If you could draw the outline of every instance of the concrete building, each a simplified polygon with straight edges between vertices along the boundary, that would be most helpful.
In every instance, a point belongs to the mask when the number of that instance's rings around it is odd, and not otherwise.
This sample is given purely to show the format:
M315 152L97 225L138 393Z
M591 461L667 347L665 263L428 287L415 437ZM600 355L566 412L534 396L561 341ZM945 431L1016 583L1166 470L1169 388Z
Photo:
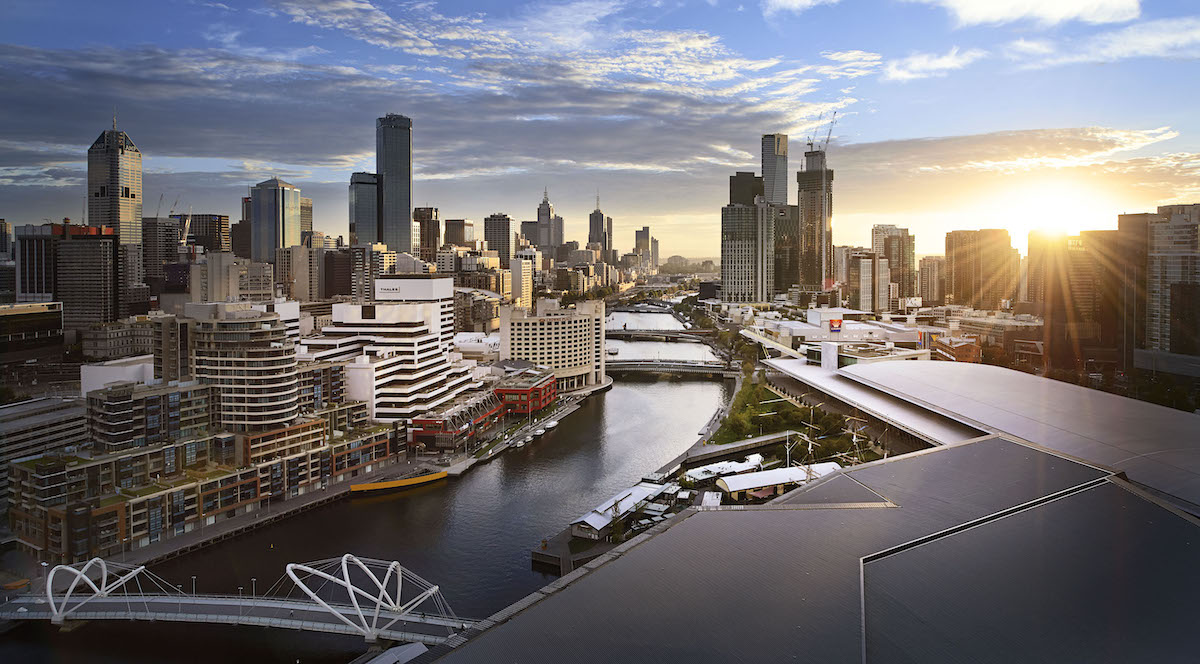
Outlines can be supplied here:
M151 446L179 439L189 439L203 435L216 424L213 402L215 395L212 387L194 382L175 382L150 385L127 382L114 382L87 394L87 416L89 441L93 450L102 453L111 453L134 447Z
M137 245L142 243L141 226L143 208L142 189L142 154L126 133L116 129L115 119L113 129L103 131L88 150L87 200L88 224L97 227L109 226L116 231L122 244Z
M769 204L786 206L788 202L788 136L784 134L763 134L761 142L761 153L763 192L764 197Z
M1163 206L1157 212L1163 218L1149 223L1147 228L1146 309L1146 350L1179 355L1200 355L1200 323L1197 319L1197 289L1200 285L1200 204Z
M204 384L215 386L218 424L222 430L240 432L268 430L290 424L298 415L298 396L296 347L279 313L255 310L250 303L188 303L184 314L192 320L189 343L193 378Z
M44 397L0 406L0 517L6 516L10 494L9 485L9 466L14 460L42 454L62 452L76 448L87 441L86 409L82 400L56 397Z
M152 293L157 294L163 290L164 266L178 261L179 251L183 238L183 230L178 219L172 218L143 217L141 221L142 249L142 261L145 282L149 285Z
M898 298L903 299L918 296L918 275L915 259L915 237L905 228L900 228L893 225L875 225L872 230L872 251L881 257L887 259L890 272L890 282L898 285Z
M768 302L774 294L775 258L775 209L768 205L762 197L757 197L753 206L733 203L722 208L721 229L721 254L722 302Z
M490 333L499 330L499 310L501 298L498 293L486 290L455 287L454 292L454 326L455 332L475 332Z
M534 292L534 276L536 271L535 264L532 260L522 258L511 261L511 298L514 306L527 308L531 306Z
M118 237L114 235L78 235L58 244L56 255L56 299L63 304L63 329L80 331L94 324L114 321L121 317L136 312L122 311L120 296L122 292L122 252Z
M251 190L251 255L254 262L271 263L275 258L275 251L279 248L302 245L300 219L300 189L278 178L273 178L255 185Z
M313 199L306 197L301 197L299 201L299 225L302 239L313 232Z
M376 134L376 172L378 180L378 200L380 237L375 241L385 243L389 251L412 253L418 248L419 230L413 220L412 189L412 120L406 116L389 113L383 117L377 119Z
M216 302L258 301L271 299L274 295L274 278L273 267L270 263L249 261L226 252L215 252L206 255L203 261L190 265L188 302Z
M379 226L379 177L373 173L358 172L352 173L349 189L349 229L351 246L381 242L381 232Z
M606 381L605 364L604 300L588 300L579 302L572 308L561 308L556 299L539 299L534 311L512 306L502 307L500 312L501 360L524 360L554 370L560 393L602 385Z
M385 243L375 243L368 245L357 245L350 248L350 294L355 301L365 301L370 299L374 291L374 282L379 276L395 272L397 257L396 252L388 250Z
M502 213L493 213L484 219L484 239L489 250L497 252L501 269L509 269L511 261L516 251L514 236L513 220L507 215Z
M438 275L386 275L374 281L375 295L371 303L334 303L332 324L322 329L320 336L303 339L299 356L306 361L346 361L346 392L349 398L368 403L369 418L389 422L407 420L444 404L476 385L471 378L471 367L450 351L454 332L454 306L453 279Z
M280 285L286 298L303 302L321 299L321 290L324 249L314 249L302 246L294 246L277 249L274 267L274 283Z
M891 275L889 261L872 252L866 252L851 256L850 261L848 285L850 307L880 313L890 311L889 302Z

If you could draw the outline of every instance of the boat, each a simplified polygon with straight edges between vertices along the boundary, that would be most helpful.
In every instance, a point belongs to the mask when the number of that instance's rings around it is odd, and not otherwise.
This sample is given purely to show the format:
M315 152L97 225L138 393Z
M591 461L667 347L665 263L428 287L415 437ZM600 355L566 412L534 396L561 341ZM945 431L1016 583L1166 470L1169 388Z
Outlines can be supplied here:
M539 437L545 434L546 433L546 429L542 428L538 428L534 433L534 435Z
M550 430L554 428L559 424L558 421L553 420L548 422L544 425L546 430Z
M351 492L365 492L407 488L413 486L435 481L446 478L449 474L445 471L434 473L430 473L402 479L360 484L352 484L350 488Z
M619 354L619 349L615 348L610 348L606 350L607 355L615 356Z

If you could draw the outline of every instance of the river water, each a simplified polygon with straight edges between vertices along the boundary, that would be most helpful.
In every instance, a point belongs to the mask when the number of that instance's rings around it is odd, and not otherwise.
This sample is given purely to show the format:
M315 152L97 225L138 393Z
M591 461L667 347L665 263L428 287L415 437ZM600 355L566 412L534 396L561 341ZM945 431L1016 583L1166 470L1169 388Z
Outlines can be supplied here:
M513 449L459 478L394 494L344 500L296 516L282 522L153 567L153 571L187 589L194 573L198 592L235 593L240 584L249 594L254 577L260 593L281 577L285 564L335 557L349 551L361 556L396 560L439 587L452 608L461 616L481 619L554 579L531 568L530 550L592 508L681 453L694 442L701 427L730 396L728 386L718 381L621 379L609 391L589 398L556 428L522 450ZM0 662L165 662L218 661L347 662L365 648L362 639L278 630L217 626L98 622L64 634L47 625L23 625L0 638ZM691 359L699 345L681 343L648 344L678 348L679 359ZM651 322L669 326L669 316L658 315ZM656 348L651 352L671 354L671 348Z

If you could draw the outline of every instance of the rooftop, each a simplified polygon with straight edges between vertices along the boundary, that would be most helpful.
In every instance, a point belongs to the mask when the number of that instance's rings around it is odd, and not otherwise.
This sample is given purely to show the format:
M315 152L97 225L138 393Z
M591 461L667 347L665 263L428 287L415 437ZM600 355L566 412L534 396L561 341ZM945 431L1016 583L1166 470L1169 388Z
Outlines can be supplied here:
M1173 661L1200 648L1191 607L1200 588L1200 570L1194 565L1200 546L1200 521L1169 507L1107 469L1075 461L1020 441L992 437L841 470L763 506L690 509L494 615L484 626L464 633L465 643L435 648L413 662L463 663L504 661L641 662L715 661L868 662L968 661L972 662Z

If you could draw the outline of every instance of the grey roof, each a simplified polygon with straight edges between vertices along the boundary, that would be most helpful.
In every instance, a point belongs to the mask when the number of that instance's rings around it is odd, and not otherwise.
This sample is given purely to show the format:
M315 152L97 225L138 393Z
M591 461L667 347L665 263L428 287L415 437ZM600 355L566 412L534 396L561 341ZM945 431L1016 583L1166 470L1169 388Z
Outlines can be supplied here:
M660 525L490 618L484 629L467 631L465 644L433 649L418 662L696 662L1157 661L1181 660L1200 649L1200 633L1187 627L1200 586L1200 570L1194 564L1200 543L1200 525L1109 472L1021 442L992 437L915 453L841 471L766 506L691 510ZM853 504L806 499L829 488L850 492Z
M995 366L948 362L886 362L845 367L839 371L845 377L988 432L1005 433L1081 459L1126 472L1129 479L1200 507L1200 416L1193 414L1084 387Z
M979 436L985 432L897 397L849 379L836 371L809 364L803 359L767 359L764 363L795 379L843 402L849 403L877 418L932 444L940 445L958 442ZM933 364L925 361L897 361L884 364Z

